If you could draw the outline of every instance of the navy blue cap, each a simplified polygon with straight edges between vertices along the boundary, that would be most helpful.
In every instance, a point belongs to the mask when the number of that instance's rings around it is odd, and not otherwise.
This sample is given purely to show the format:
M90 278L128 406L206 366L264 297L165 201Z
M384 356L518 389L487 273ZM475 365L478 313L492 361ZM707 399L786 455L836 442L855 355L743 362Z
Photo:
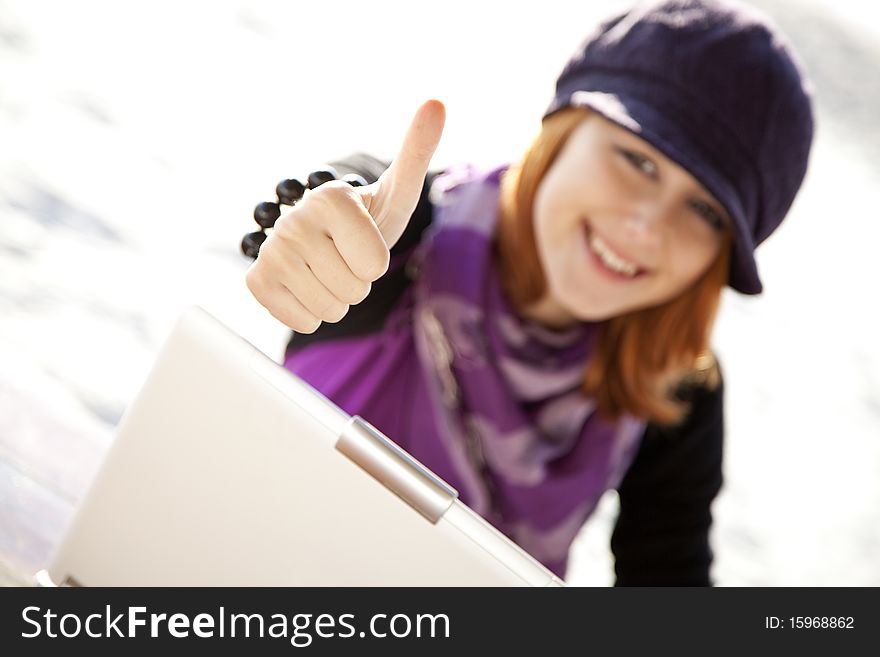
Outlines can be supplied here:
M762 290L753 250L776 229L786 215L806 173L814 126L810 87L789 45L764 15L743 4L729 0L670 0L641 4L602 23L571 58L558 79L555 97L544 117L566 106L587 107L643 138L693 175L722 205L731 218L734 238L729 285L744 294L759 294Z

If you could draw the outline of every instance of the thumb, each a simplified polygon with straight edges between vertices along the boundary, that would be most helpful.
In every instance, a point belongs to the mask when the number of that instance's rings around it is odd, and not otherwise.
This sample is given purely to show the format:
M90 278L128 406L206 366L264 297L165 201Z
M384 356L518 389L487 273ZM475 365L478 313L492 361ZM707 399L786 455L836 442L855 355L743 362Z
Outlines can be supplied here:
M399 239L419 200L431 159L440 141L445 121L445 106L438 100L428 100L419 107L411 122L397 156L375 184L369 195L368 210L385 238L389 247Z

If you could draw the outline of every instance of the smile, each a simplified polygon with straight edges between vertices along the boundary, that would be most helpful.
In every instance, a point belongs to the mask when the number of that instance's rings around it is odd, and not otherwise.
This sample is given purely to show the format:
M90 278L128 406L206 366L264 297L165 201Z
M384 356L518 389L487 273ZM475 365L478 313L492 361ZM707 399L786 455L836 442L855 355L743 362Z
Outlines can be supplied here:
M606 242L587 226L587 242L590 252L595 255L597 260L610 272L618 275L624 278L631 279L644 272L638 265L627 260L614 251Z

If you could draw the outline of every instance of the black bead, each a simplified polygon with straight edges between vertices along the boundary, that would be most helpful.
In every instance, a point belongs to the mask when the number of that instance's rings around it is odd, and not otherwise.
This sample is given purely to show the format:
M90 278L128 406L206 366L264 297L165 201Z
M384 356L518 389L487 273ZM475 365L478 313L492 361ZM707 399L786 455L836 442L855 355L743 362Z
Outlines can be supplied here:
M366 186L368 184L366 180L361 176L354 173L350 173L343 176L342 180L347 183L354 187Z
M255 232L246 234L243 239L241 245L241 249L245 256L255 259L258 257L259 251L261 246L267 237L266 233L262 231Z
M308 189L315 189L323 183L338 179L337 171L333 167L325 166L324 168L316 170L309 174L308 179Z
M280 182L276 187L276 193L280 203L286 205L292 205L302 198L306 189L302 182L296 179L288 179Z
M278 203L272 202L262 202L255 207L254 214L255 221L263 228L272 228L280 215L280 208Z

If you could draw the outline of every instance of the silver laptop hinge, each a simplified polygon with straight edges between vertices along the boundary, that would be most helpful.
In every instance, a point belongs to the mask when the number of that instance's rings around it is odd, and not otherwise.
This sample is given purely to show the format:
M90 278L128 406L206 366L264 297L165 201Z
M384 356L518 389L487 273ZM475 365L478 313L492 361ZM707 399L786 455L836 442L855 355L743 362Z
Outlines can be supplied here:
M353 416L335 445L336 449L345 455L369 474L401 498L432 523L436 523L444 514L458 497L458 493L361 417Z

